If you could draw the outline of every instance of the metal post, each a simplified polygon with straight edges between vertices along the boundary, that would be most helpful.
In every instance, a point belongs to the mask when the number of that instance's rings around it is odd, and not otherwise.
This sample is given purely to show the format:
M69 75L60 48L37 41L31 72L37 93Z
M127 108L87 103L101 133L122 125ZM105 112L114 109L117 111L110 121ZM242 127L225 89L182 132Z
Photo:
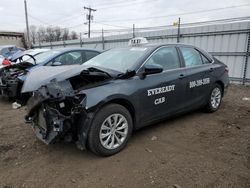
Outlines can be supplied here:
M38 36L39 48L41 48L41 43L40 32L38 32Z
M179 16L178 23L178 30L177 39L177 43L181 42L180 41L180 18Z
M80 32L80 47L82 47L82 34Z
M27 5L26 0L24 0L25 14L26 25L27 35L27 39L28 47L30 47L30 40L29 35L30 37L29 30L28 15L27 9Z
M105 47L104 44L104 31L102 27L102 47L103 51Z
M242 82L243 80L243 85L245 85L246 79L247 70L248 66L248 59L249 55L250 41L250 28L248 32L247 46L245 58L245 62L244 69L243 78Z
M135 38L135 24L133 24L133 38Z
M52 50L52 42L50 38L50 47Z

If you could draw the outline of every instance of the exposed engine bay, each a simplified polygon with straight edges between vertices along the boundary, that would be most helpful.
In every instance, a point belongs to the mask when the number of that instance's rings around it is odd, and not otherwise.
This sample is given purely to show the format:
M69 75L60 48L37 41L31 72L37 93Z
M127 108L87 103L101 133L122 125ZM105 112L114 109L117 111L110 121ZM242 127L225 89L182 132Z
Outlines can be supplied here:
M9 97L9 98L14 97L20 97L20 93L23 82L23 81L18 78L19 77L26 74L27 72L27 68L34 66L34 65L28 62L21 62L23 63L15 64L11 65L4 68L0 71L0 83L1 95Z
M62 139L66 141L74 141L79 143L79 140L81 140L81 134L80 136L82 126L79 126L78 122L79 118L87 118L88 114L85 108L86 104L86 95L78 92L91 87L95 87L101 84L106 84L104 83L113 78L107 74L101 71L94 70L90 68L90 69L82 71L81 74L60 82L53 80L48 84L33 92L33 96L29 100L27 104L27 114L26 119L27 123L31 123L36 133L37 137L45 143L50 144Z

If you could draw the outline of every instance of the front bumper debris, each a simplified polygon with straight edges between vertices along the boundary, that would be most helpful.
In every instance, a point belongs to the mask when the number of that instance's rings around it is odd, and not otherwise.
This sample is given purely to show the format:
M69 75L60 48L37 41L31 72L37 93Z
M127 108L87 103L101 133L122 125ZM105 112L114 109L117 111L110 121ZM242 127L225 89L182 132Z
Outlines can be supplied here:
M16 80L11 80L3 81L1 78L0 81L0 94L3 96L11 98L16 97L17 97L18 90L19 84L20 83Z
M55 111L47 107L43 106L39 109L39 110L37 114L33 117L32 121L32 125L38 138L45 143L48 144L54 143L57 139L59 139L64 136L64 135L71 127L70 119L59 114Z
M63 139L69 141L76 140L77 134L77 121L80 116L85 116L86 112L84 107L85 95L75 95L74 91L69 82L67 80L62 82L54 82L48 85L41 88L37 91L33 93L33 95L30 99L27 104L27 110L28 112L25 118L27 123L31 123L33 127L38 138L46 144L50 144L54 143L58 140Z

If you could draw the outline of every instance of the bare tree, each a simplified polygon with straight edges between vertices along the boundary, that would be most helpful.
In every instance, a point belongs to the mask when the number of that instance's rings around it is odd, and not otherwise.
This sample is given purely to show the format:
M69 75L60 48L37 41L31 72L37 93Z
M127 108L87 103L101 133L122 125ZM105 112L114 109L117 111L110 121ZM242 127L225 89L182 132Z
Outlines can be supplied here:
M46 29L42 26L41 25L38 29L37 34L37 38L39 43L42 42L46 41Z
M35 25L31 25L30 28L30 37L33 44L37 43L36 42L37 32L37 27Z
M58 26L54 27L50 26L45 27L43 26L39 26L39 28L36 27L38 26L32 25L30 27L30 35L31 41L33 44L38 43L40 44L42 42L50 42L63 40L67 40L71 39L74 40L79 38L78 34L74 31L69 32L69 29L63 29ZM27 33L25 30L25 35L27 35Z
M69 38L69 30L65 28L63 31L62 38L64 40L68 40Z
M55 40L55 33L53 27L49 26L46 28L46 40L47 42L51 42Z
M74 31L72 31L70 37L72 40L78 39L78 36L76 32Z
M62 32L60 26L59 28L58 26L54 28L55 36L55 41L60 41Z

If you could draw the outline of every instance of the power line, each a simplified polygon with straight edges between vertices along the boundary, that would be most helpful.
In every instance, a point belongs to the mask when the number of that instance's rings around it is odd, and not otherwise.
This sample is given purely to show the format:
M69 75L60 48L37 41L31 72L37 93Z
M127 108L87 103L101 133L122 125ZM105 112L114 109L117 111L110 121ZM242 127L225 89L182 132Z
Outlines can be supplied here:
M126 5L126 4L112 6L98 7L96 8L100 9L104 10L102 9L107 9L119 7L131 6L137 4L139 4L148 2L152 2L153 1L154 2L159 0L146 0L144 1L140 2L142 1L138 2L137 1L135 2L126 2L126 1L123 3L130 3Z
M185 26L189 26L196 25L194 26L200 25L216 23L220 23L221 22L225 23L239 21L243 21L250 20L250 16L246 17L241 17L233 18L221 19L205 21L197 22L193 22L183 23L180 25ZM136 28L136 30L149 30L162 29L166 29L168 27L173 27L173 25L163 25L159 26L145 27Z
M185 23L180 24L184 27L201 25L206 24L217 23L221 23L221 22L225 23L239 21L243 21L250 20L250 16L248 17L240 17L236 18L222 19L214 20L199 22L195 22L189 23L191 22ZM165 30L166 28L170 28L174 26L172 25L166 25L164 26L163 25L159 26L147 27L136 28L137 31L153 30L162 29L160 30ZM106 32L121 32L132 31L131 28L129 29L117 29L103 30ZM103 31L101 30L92 30L92 32L100 33Z
M188 12L176 14L171 14L159 16L156 16L140 18L125 19L119 20L109 20L111 21L105 20L101 20L98 22L122 22L127 21L125 22L132 21L145 20L156 19L169 17L176 16L180 16L192 14L208 12L218 11L220 10L236 8L248 6L250 5L250 3L248 4L246 4L231 6L218 8L212 9L203 10Z
M125 28L130 29L130 27L121 26L108 24L100 22L93 21L93 23L95 23L108 26L116 27L121 28Z
M112 5L116 4L125 3L124 0L119 1L112 2L106 3L96 4L94 5L98 7L99 6L108 5ZM128 2L132 2L137 0L131 0L129 1L125 1Z
M186 26L201 25L208 24L217 23L217 24L222 22L223 23L234 22L239 21L243 21L250 20L250 16L245 16L247 17L239 17L235 18L223 19L212 20L200 22L190 23L190 22L182 24L182 26Z
M56 22L56 24L64 22L67 22L77 17L81 17L79 15L79 13L75 14L74 14L68 17L61 19L58 20L53 22L53 26ZM139 2L134 2L137 0L133 0L126 2L123 1L125 0L114 3L105 3L105 5L112 4L112 5L114 4L129 3L129 2L142 3L147 2L147 1ZM112 8L116 6L111 6L113 7L104 7L100 9L103 9ZM41 23L45 23L46 22L43 22L40 20ZM52 25L47 23L45 24L48 25ZM152 1L153 0L148 0L148 1ZM127 5L128 6L132 5L130 4L131 5ZM38 20L37 17L36 20ZM122 5L125 6L126 6L126 5Z
M107 21L109 20L99 21L95 21L95 23L99 23L99 24L111 26L115 27L126 28L125 26L122 26L107 24L107 22L116 22L120 21L120 22L124 21L128 22L127 21L147 20L149 19L166 18L164 17L178 16L192 14L203 12L209 12L221 10L235 8L241 7L248 6L250 5L250 3L248 4L238 5L226 7L219 8L206 10L195 11L183 13L177 14L171 14L162 16L158 16L143 18L132 19L120 20L113 20ZM53 25L43 21L42 20L30 15L28 16L35 20L36 20L46 25ZM74 28L84 25L82 24L77 24L72 26L66 27L65 28L67 29ZM138 29L137 27L136 30ZM166 27L165 25L164 27ZM128 26L127 28L129 28ZM149 29L148 27L147 29ZM72 17L71 18L72 20Z
M44 21L40 19L30 15L29 13L28 16L34 20L35 20L45 25L52 25L50 23L46 22L44 22Z
M218 23L222 22L224 23L228 22L241 21L250 20L250 16L248 17L240 17L236 18L222 19L206 21L201 22L183 23L182 24L183 27L194 26L208 24L214 23ZM159 26L145 27L135 28L136 31L140 31L140 32L144 31L157 30L165 30L166 28L170 28L174 26L172 25L163 25ZM106 33L121 32L127 32L132 31L131 28L126 28L128 29L123 28L125 29L114 29L102 30ZM82 24L78 24L68 27L61 28L61 30L74 28L79 27L84 25L83 22ZM93 30L90 32L95 33L100 33L103 31L101 30Z
M197 25L208 24L222 22L228 22L239 21L250 20L250 16L248 17L240 17L236 18L222 19L214 20L199 22L186 23L182 23L182 26L188 26ZM173 25L163 25L159 26L145 27L135 28L136 31L155 30L163 30L169 27L173 27ZM131 31L131 28L125 28L123 29L115 29L103 30L106 32L124 32ZM69 29L79 27L84 25L83 23L81 24L77 24L69 27L61 28L64 29ZM95 32L101 33L103 31L101 30L92 30L93 34Z
M83 16L82 15L82 14L78 12L79 13L77 13L65 18L57 20L58 21L54 21L54 25L55 23L58 24L63 22L67 22L70 21L75 18Z

